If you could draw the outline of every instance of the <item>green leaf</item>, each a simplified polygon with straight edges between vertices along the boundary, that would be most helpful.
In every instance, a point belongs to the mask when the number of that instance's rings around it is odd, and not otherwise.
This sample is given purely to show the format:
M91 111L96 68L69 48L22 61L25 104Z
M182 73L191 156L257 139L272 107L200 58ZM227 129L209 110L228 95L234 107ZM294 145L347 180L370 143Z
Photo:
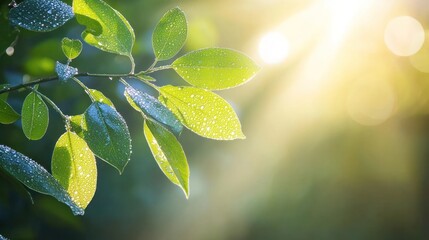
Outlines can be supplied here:
M58 140L55 146L52 158L52 174L67 191L72 198L81 208L85 209L92 199L96 191L97 175L97 169L94 155L88 147L87 143L75 133L68 131L58 138Z
M40 193L50 195L54 197L59 201L68 205L71 209L74 215L84 215L84 210L75 203L65 189L60 185L56 179L41 166L38 163L22 154L4 145L0 145L0 167L13 176L27 187Z
M121 173L124 169L130 158L131 150L131 140L129 131L125 121L121 115L112 107L106 104L98 102L93 102L84 114L81 124L87 129L83 129L84 138L87 143L94 154L114 167Z
M44 32L51 31L65 24L69 20L74 17L74 15L71 7L61 1L57 0L26 0L21 3L16 7L12 8L9 12L9 19L12 25L16 25L25 29L33 31Z
M7 102L0 99L0 123L3 124L9 124L13 123L18 120L20 116Z
M168 85L160 88L160 101L172 111L187 128L201 136L218 140L223 140L244 139L245 137L241 129L241 125L237 116L232 107L221 97L207 90L190 87L177 87Z
M85 123L82 120L84 115L82 114L78 115L70 116L70 119L69 117L70 122L73 132L75 132L79 137L84 138L83 133L83 129L86 129L86 126L83 126L81 125Z
M170 181L182 188L187 198L189 195L189 177L190 173L186 157L181 145L177 140L175 136L159 124L158 124L147 119L144 124L144 133L149 146L152 153L160 168Z
M126 87L124 94L127 100L133 108L140 112L141 112L159 122L166 125L170 129L177 135L179 135L183 129L182 125L175 115L155 98L146 93L137 90L131 87Z
M5 93L0 94L0 100L2 100L6 102L8 97L8 94L10 93L7 92ZM1 84L0 86L0 90L2 90L8 87L10 85L8 84Z
M255 75L259 68L249 57L239 52L230 49L220 48L207 48L191 52L175 60L172 64L173 69L187 82L194 86L214 90L219 90L234 87L240 85L249 80Z
M135 38L134 31L126 19L119 12L112 8L106 3L100 0L73 0L73 8L77 21L82 25L86 26L86 30L81 34L84 41L91 45L104 51L126 56L131 57L131 53Z
M111 100L108 98L101 92L95 89L89 89L89 93L94 99L94 100L99 102L104 103L114 108L116 108L115 107Z
M187 36L187 23L185 15L182 10L177 7L168 11L161 19L157 25L153 33L152 40L153 47L155 56L158 60L167 60L171 58L178 53L183 46L186 40Z
M28 139L33 140L38 140L42 138L45 134L48 127L49 121L49 114L48 107L40 96L33 92L31 92L25 99L23 103L22 112L22 128L25 135Z
M75 39L63 38L62 41L62 50L64 54L67 58L71 60L77 58L80 54L82 50L82 42L79 40Z

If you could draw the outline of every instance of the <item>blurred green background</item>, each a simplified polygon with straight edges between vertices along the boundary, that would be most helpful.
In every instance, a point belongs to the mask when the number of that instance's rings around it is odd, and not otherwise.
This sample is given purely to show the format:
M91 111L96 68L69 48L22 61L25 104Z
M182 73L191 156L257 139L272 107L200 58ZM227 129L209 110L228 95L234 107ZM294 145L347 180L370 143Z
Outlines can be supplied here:
M13 239L429 239L429 2L425 0L393 0L385 1L363 0L130 0L117 1L107 0L109 4L123 14L133 27L136 34L135 58L138 70L146 69L152 62L151 33L160 17L172 7L178 6L187 13L190 29L187 44L180 54L200 48L214 46L233 48L246 53L263 68L252 81L240 87L220 92L234 107L240 117L247 139L227 142L203 139L186 130L180 137L189 161L191 172L191 193L189 201L185 199L181 190L169 182L158 168L144 140L141 117L125 103L120 85L107 79L82 78L83 82L102 91L111 98L128 123L133 140L133 153L131 161L121 176L104 162L98 161L99 175L97 192L84 217L74 217L69 209L52 198L34 192L34 205L19 183L0 173L0 234ZM67 61L61 54L60 41L63 37L79 38L83 28L73 19L58 30L44 34L22 31L12 57L4 54L0 57L0 81L15 84L42 76L52 75L55 60ZM5 144L31 157L49 169L53 146L65 129L58 115L51 110L51 123L44 140L27 141L18 122L11 126L0 125L0 144ZM82 72L113 73L128 72L130 67L127 59L102 52L84 43L83 55L73 62ZM49 96L69 115L82 113L90 102L77 84L52 82L40 86L39 90ZM186 84L171 71L157 73L158 84ZM9 102L16 110L21 109L24 93L10 93ZM144 85L132 81L135 86L149 91ZM2 1L3 11L8 3Z

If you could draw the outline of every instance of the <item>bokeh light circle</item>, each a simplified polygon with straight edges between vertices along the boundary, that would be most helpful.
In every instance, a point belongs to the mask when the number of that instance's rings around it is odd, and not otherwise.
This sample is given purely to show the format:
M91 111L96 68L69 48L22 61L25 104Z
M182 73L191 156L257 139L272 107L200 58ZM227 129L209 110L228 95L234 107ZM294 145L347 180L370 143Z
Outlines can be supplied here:
M347 109L350 116L353 120L360 124L368 126L373 126L381 124L390 118L396 108L396 95L393 89L389 83L373 78L366 79L361 79L353 85L349 92L347 102Z
M401 16L393 19L389 22L385 30L384 37L385 43L389 50L394 54L398 56L409 56L413 55L419 51L423 44L425 39L425 32L420 22L412 17L408 16Z
M283 62L287 58L289 51L289 44L285 36L279 32L269 32L262 37L259 43L259 54L263 61L268 64L275 64Z

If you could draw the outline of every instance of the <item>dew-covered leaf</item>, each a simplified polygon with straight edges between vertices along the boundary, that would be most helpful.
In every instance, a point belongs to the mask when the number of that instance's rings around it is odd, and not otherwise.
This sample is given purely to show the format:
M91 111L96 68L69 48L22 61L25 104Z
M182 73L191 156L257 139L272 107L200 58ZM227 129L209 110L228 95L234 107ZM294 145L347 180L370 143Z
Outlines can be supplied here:
M131 140L129 131L125 121L121 115L112 107L104 103L97 102L93 102L85 112L81 123L81 127L84 126L83 131L84 138L90 148L94 153L94 154L114 167L121 173L124 169L130 158L131 150Z
M187 198L189 195L189 177L190 173L186 157L181 145L173 134L159 124L156 123L149 120L145 120L144 127L144 133L151 151L160 168L170 181L182 188Z
M177 7L168 11L161 19L155 28L152 38L152 42L155 56L158 60L167 60L171 58L178 53L183 46L187 37L187 23L185 15L182 10Z
M232 107L222 98L214 93L207 90L191 87L177 87L169 85L160 88L160 101L172 111L187 128L201 136L218 140L223 140L244 139L245 137L242 132L240 122Z
M78 74L78 69L65 64L60 63L57 61L56 63L55 70L58 76L61 81L65 81L71 78L75 75Z
M53 196L55 198L59 201L69 206L75 215L84 215L84 210L75 203L67 192L53 176L49 173L40 165L33 160L18 152L4 145L0 145L0 167L22 183L27 187L37 192Z
M139 91L131 87L126 87L124 94L127 100L133 108L140 112L143 112L146 116L150 117L159 122L166 125L172 131L177 135L179 135L183 129L182 125L175 115L167 108L162 104L161 104L159 100L144 92Z
M1 99L0 100L0 123L3 124L9 124L13 123L19 119L20 115L5 101Z
M94 100L99 102L104 103L114 108L116 108L115 107L111 100L108 98L101 92L95 89L89 89L89 93L93 98Z
M9 19L12 25L16 25L25 29L33 31L44 32L51 31L65 24L69 20L74 17L72 7L58 0L26 0L21 3L17 6L13 8L9 11Z
M67 58L71 60L77 58L80 54L82 50L82 43L80 40L76 39L63 38L62 41L62 50L64 54Z
M194 86L214 90L219 90L234 87L240 85L249 80L255 75L259 68L251 59L242 53L230 49L220 48L207 48L191 52L175 60L172 64L173 69L187 82Z
M108 4L101 0L73 0L73 9L78 22L86 27L86 30L82 33L82 37L87 43L104 51L127 56L131 58L131 52L135 39L134 31L128 22L121 13L110 7Z
M48 107L40 96L33 92L31 92L25 99L23 103L22 110L21 115L22 113L22 128L25 135L28 139L33 140L38 140L42 138L45 134L49 123L49 114Z
M72 198L81 208L85 209L92 199L96 191L97 175L97 169L94 155L88 146L86 142L75 133L67 131L58 140L55 146L52 158L52 174L67 191Z

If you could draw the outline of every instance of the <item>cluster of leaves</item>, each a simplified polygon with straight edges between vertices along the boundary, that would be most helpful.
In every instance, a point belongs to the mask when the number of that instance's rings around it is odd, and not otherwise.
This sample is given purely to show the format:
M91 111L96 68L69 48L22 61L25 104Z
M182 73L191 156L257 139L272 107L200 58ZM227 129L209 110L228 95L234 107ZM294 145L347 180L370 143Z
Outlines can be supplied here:
M155 58L154 63L146 70L134 74L135 64L131 53L135 39L134 31L123 15L101 0L73 0L73 7L58 0L26 0L10 10L9 19L11 25L33 31L45 32L54 30L75 16L79 24L86 26L81 36L85 42L103 51L126 56L131 60L131 73L118 75L79 73L78 69L70 66L71 62L80 55L82 48L81 40L64 38L62 42L63 53L68 59L67 63L57 62L55 78L65 82L71 80L81 85L93 103L80 115L70 116L63 114L54 102L40 92L37 85L53 78L26 83L16 86L2 85L0 89L0 124L10 124L21 118L23 132L29 140L40 140L45 134L49 124L48 104L63 117L65 124L65 132L58 140L53 151L51 166L52 175L33 160L6 146L0 145L0 167L28 187L38 192L51 195L60 201L70 206L74 214L82 214L94 195L96 188L97 176L96 157L108 163L121 173L129 161L131 153L131 139L127 124L110 99L97 89L90 89L79 80L79 76L107 77L112 76L125 85L124 95L131 107L140 112L144 120L143 132L154 158L162 171L170 181L182 188L187 198L189 194L189 169L186 157L178 138L184 127L203 137L220 140L244 139L239 120L232 107L222 98L209 90L222 90L240 85L252 78L258 69L257 65L245 55L234 50L222 48L210 48L197 50L177 58L171 65L155 66L160 62L173 58L182 48L187 37L187 21L183 12L178 8L171 9L161 19L155 28L152 37L152 41ZM156 86L150 73L171 68L191 86ZM23 103L20 115L7 103L8 92L24 88L30 91ZM156 90L160 94L157 98L132 87L126 80L130 78L138 79Z

